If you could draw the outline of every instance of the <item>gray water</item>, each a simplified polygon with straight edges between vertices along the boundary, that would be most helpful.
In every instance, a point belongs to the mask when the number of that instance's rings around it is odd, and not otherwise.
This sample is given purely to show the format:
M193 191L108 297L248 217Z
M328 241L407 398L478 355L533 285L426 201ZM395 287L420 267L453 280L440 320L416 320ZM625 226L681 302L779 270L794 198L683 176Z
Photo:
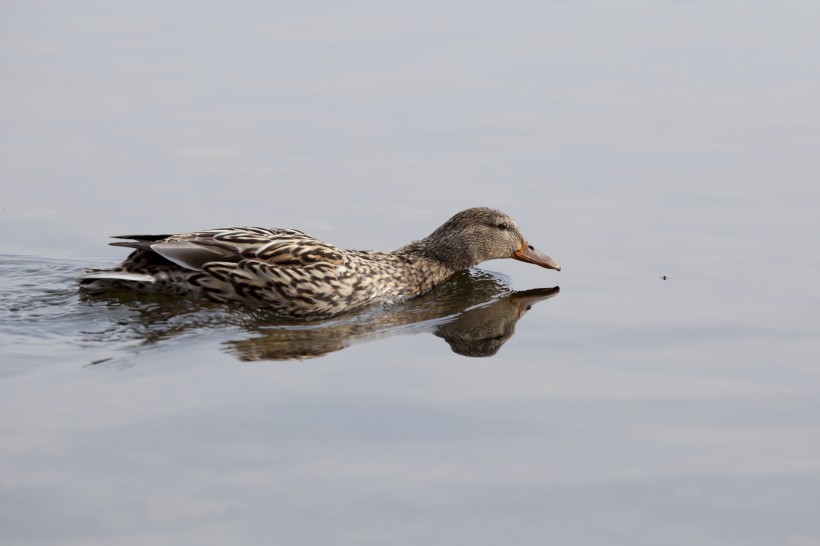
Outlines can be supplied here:
M0 19L0 189L0 540L4 545L129 544L441 544L820 545L820 325L819 321L820 150L820 7L812 1L629 1L619 2L141 2L129 6L100 2L5 2ZM83 295L73 281L83 268L115 265L125 254L106 239L120 233L165 233L234 225L298 228L341 247L387 250L424 236L455 212L477 204L499 208L514 216L534 245L564 265L560 273L509 260L488 262L416 300L317 323L294 323L257 311L137 294Z

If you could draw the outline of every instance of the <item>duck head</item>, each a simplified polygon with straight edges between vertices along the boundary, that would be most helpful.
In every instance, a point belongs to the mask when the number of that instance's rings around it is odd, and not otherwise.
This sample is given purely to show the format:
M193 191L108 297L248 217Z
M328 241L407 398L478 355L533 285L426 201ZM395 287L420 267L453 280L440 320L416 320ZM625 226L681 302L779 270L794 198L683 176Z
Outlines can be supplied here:
M560 271L560 264L531 245L522 233L517 223L509 216L501 211L489 208L479 207L461 211L452 217L423 241L429 252L438 260L455 270L465 269L487 260L510 258Z

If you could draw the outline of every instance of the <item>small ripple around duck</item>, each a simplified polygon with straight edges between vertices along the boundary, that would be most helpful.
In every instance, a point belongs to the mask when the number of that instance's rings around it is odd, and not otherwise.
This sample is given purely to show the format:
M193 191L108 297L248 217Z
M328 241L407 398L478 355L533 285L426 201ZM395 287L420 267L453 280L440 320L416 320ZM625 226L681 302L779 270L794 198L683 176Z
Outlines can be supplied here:
M0 255L0 341L4 354L4 365L0 373L7 375L31 371L31 367L44 368L51 364L71 363L85 364L110 360L133 353L141 347L169 337L186 328L186 306L195 304L146 294L123 293L100 299L89 298L77 290L76 279L84 268L84 264L72 261L20 256ZM222 322L217 313L203 313L193 321L197 325Z

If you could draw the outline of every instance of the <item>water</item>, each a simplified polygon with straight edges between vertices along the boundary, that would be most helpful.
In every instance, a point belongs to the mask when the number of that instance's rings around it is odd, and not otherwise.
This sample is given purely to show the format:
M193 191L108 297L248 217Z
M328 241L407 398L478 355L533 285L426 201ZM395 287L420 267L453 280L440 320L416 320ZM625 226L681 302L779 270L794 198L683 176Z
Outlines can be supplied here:
M605 544L820 544L820 369L818 185L820 9L812 2L632 2L457 3L145 3L126 8L103 2L6 4L2 21L3 99L0 104L0 536L3 544ZM255 311L125 293L92 298L78 293L74 279L85 267L113 266L125 251L105 246L109 235L248 225L298 228L341 247L386 250L425 236L454 212L476 204L500 208L513 215L536 247L563 263L559 273L509 260L485 263L418 300L319 323L295 323Z

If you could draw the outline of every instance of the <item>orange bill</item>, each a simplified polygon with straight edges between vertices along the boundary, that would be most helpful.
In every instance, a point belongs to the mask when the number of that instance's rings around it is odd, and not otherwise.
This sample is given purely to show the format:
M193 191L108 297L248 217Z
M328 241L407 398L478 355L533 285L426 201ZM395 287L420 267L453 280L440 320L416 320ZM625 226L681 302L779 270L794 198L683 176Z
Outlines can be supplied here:
M519 250L514 252L511 257L517 260L538 265L542 267L555 270L560 271L561 267L559 263L541 252L525 241Z

